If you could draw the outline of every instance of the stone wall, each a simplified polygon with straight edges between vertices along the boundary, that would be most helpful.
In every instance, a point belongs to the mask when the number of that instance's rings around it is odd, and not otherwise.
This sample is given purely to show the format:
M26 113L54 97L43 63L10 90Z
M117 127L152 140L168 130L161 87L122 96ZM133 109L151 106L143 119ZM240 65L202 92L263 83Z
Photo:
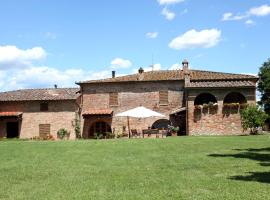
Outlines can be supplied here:
M111 120L111 124L112 130L114 130L116 134L122 134L123 126L127 126L127 117L115 117L116 114L139 106L143 106L150 109L161 113L165 115L167 119L169 119L169 115L173 110L183 106L183 96L184 92L183 87L183 81L165 81L161 82L148 82L126 83L113 83L88 84L82 85L82 113L95 109L113 109L113 115ZM147 128L153 124L153 123L160 118L150 118L142 119L130 118L130 128L140 130ZM96 115L96 119L82 119L82 134L86 137L91 121L96 120L100 117ZM168 90L168 105L159 105L159 91L163 90ZM119 106L109 106L109 92L118 92L118 98Z
M70 131L70 138L73 139L75 138L74 123L75 125L75 112L77 108L75 101L68 100L64 101L48 101L49 107L48 105L49 111L40 112L40 101L11 102L0 102L0 112L23 112L22 118L19 122L20 130L20 138L30 138L35 136L39 136L39 124L50 124L51 128L50 129L51 134L55 137L57 137L57 132L60 128L64 128ZM0 136L6 136L6 122L11 122L17 119L12 118L8 119L2 118L4 119L0 119Z
M188 135L229 135L236 134L234 135L244 134L241 122L240 110L236 109L233 109L225 111L223 107L223 101L225 96L231 92L239 92L245 96L248 104L256 104L256 99L255 88L248 88L244 89L194 89L188 91L188 99L187 103L188 111L187 121L188 123L187 127L188 131ZM194 101L197 96L202 93L209 93L215 96L217 100L218 106L216 110L207 109L199 111L194 108Z

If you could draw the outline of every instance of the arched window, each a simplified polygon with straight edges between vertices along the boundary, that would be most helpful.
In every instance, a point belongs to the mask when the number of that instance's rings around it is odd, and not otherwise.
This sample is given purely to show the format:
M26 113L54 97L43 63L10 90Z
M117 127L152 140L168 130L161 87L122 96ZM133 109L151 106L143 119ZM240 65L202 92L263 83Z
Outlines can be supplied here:
M211 95L213 94L207 93L204 93L200 94L196 97L194 101L194 105L198 105L209 104L211 102L213 103L217 103L217 101L215 97L216 96Z
M168 129L168 125L172 124L171 123L169 120L165 119L160 119L156 121L155 121L152 126L151 128L154 129L160 129L158 130L164 129Z
M93 138L96 132L97 133L103 133L112 132L111 129L110 125L103 121L98 121L94 123L93 123L89 130L89 138Z
M238 92L232 92L228 94L227 94L224 99L224 103L223 101L224 104L236 103L243 104L247 103L247 101L245 97L245 96Z

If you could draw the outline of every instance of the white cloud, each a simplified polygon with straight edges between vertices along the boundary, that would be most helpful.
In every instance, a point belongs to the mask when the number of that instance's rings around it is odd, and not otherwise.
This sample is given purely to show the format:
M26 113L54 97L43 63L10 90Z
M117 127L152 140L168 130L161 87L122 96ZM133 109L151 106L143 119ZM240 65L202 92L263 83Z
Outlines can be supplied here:
M30 67L28 68L10 71L5 71L7 72L1 74L1 70L0 73L1 80L0 82L1 90L4 91L19 89L30 88L44 88L53 87L54 84L56 84L60 87L76 87L75 82L79 81L88 80L101 79L110 77L111 73L108 69L100 72L89 71L85 71L81 69L75 69L60 70L55 68L44 66L39 66L37 67Z
M76 87L75 82L78 81L98 79L106 78L111 77L111 70L104 70L99 72L93 71L86 71L82 69L78 68L73 68L62 70L56 68L45 66L36 66L33 61L38 61L46 57L46 51L40 47L36 47L24 50L20 49L15 46L0 46L0 91L4 91L27 88L40 88L53 87L54 84L56 84L60 87ZM15 70L14 67L18 67Z
M46 57L46 52L43 48L39 47L35 47L30 49L24 49L26 50L19 49L15 46L0 46L0 69L4 69L9 68L7 69L14 68L20 68L27 67L31 65L31 62L35 61L40 60Z
M235 21L244 19L248 17L248 15L244 14L246 15L233 15L233 14L229 12L230 13L224 13L223 16L222 21Z
M250 20L246 20L245 23L245 24L250 25L255 25L255 22L254 21L249 19Z
M182 2L184 2L184 0L158 0L159 4L162 5L167 5L174 4Z
M176 63L172 65L169 69L170 70L177 70L182 69L182 65L180 63Z
M249 19L247 20L244 22L247 24L255 24L253 23L248 23L252 21L250 18L249 20L250 17L255 16L260 17L269 15L270 13L270 6L265 4L265 5L260 6L256 7L254 7L250 9L246 12L243 14L238 14L236 15L230 12L224 13L222 19L222 21L236 21L246 19Z
M221 36L221 31L216 29L207 29L199 31L197 31L194 29L192 29L181 35L175 38L169 43L169 47L175 49L179 50L183 49L202 48L209 48L214 46L218 44L220 40Z
M130 60L126 60L122 58L115 58L115 59L111 61L111 68L115 69L124 68L130 68L128 67L132 66L132 62Z
M146 37L152 39L153 39L157 38L158 34L158 32L148 32L147 34L146 32Z
M152 71L157 71L161 70L161 64L157 64L159 63L155 64L145 68L144 69L145 72Z
M161 13L163 15L164 15L167 20L173 20L175 18L176 14L173 12L169 10L165 7L165 9L164 7Z
M251 8L248 13L251 15L258 16L265 16L270 14L270 6L268 5L262 5L262 6Z

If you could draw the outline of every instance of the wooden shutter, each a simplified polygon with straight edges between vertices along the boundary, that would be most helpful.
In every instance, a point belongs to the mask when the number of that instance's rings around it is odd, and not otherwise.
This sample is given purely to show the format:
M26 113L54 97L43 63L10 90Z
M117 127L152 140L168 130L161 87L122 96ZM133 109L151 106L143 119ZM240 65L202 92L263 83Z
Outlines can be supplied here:
M160 91L159 94L159 104L162 105L168 105L168 91Z
M110 93L109 96L110 94L109 99L109 105L112 106L118 106L118 93Z
M39 124L39 135L41 138L45 138L46 136L50 134L50 124Z

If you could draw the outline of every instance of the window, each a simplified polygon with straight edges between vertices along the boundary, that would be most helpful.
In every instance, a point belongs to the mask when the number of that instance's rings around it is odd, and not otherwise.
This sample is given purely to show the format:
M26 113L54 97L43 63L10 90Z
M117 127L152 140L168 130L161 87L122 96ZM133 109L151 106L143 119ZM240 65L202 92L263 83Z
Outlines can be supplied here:
M162 105L168 105L168 91L160 91L159 94L159 104Z
M109 105L112 106L118 106L118 93L110 93L109 96Z
M48 103L47 102L44 102L40 103L40 111L48 111Z
M39 124L39 135L41 138L45 138L46 136L50 134L50 124Z

